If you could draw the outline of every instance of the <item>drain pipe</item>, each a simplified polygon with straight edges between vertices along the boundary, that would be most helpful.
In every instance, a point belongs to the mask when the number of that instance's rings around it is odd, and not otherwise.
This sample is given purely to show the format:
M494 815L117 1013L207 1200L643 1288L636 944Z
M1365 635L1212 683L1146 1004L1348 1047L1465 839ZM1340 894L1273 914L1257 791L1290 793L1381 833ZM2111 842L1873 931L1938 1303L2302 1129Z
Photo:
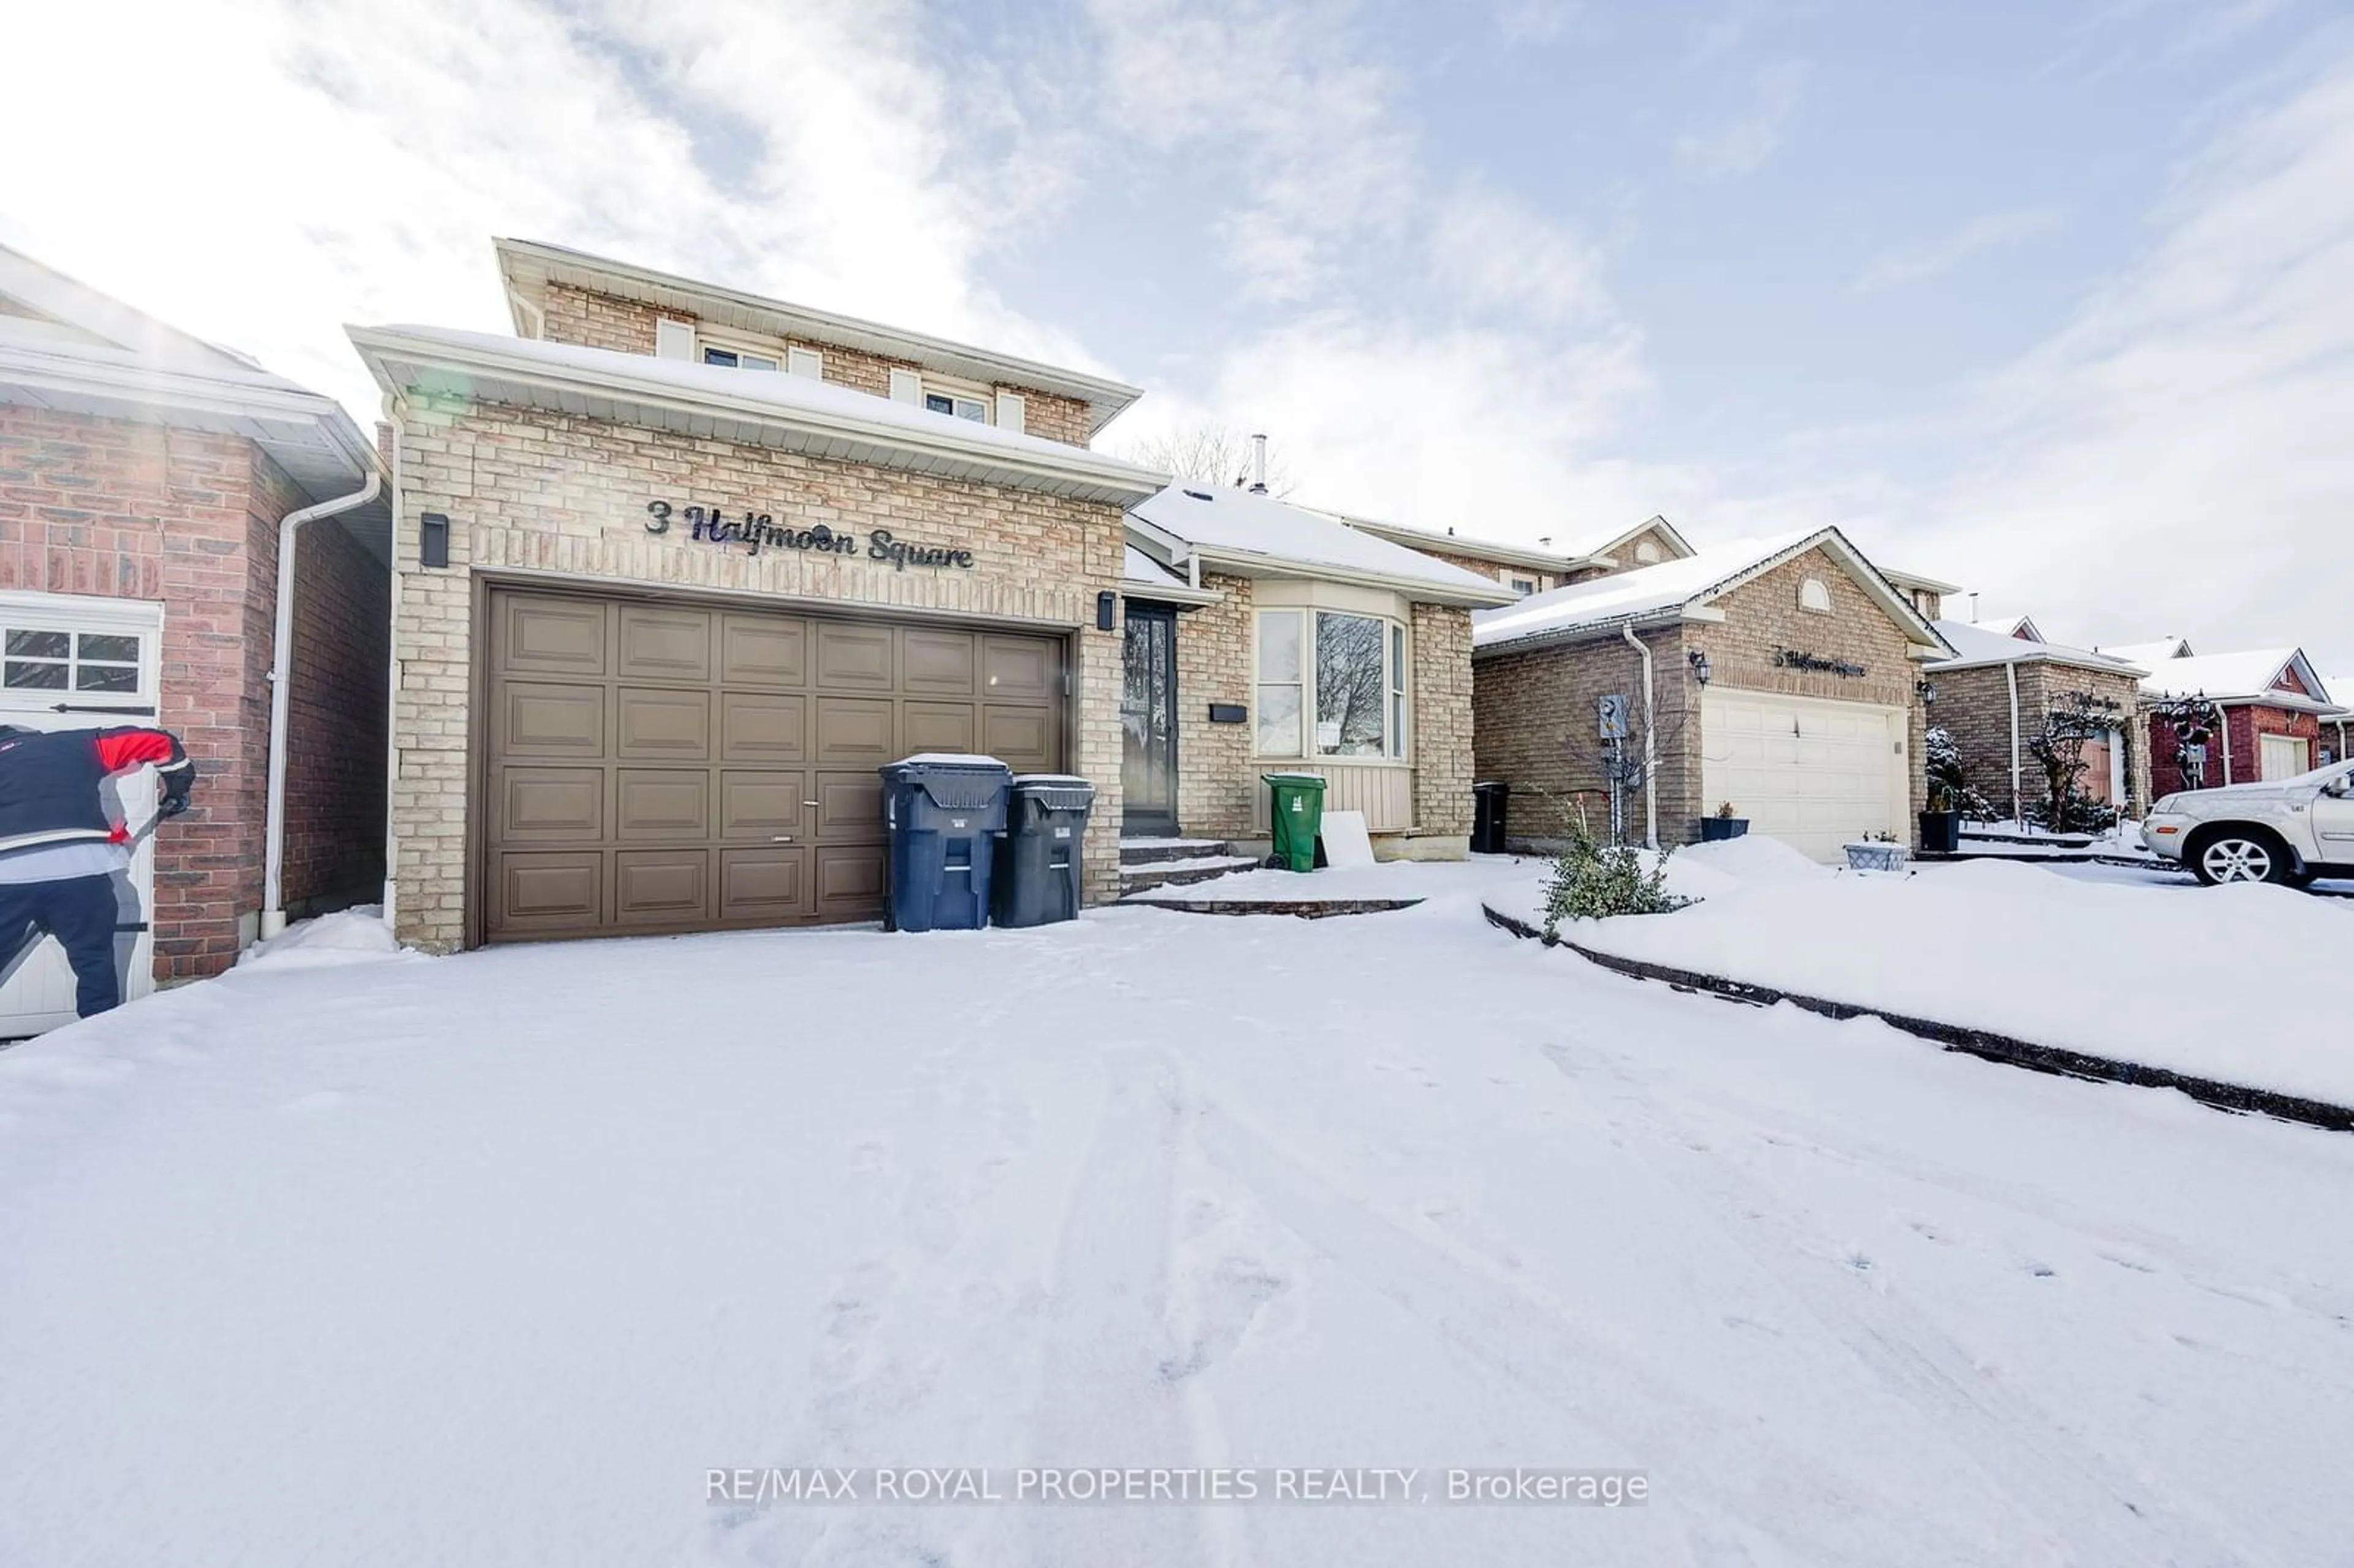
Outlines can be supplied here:
M1646 846L1656 851L1659 846L1656 778L1657 766L1653 662L1651 653L1635 634L1631 625L1622 624L1622 637L1638 654L1641 660L1645 726L1643 742L1644 758L1644 788L1646 820Z
M2006 661L2005 667L2008 688L2010 742L2010 783L2014 811L2014 826L2022 830L2024 826L2021 779L2022 769L2020 731L2020 705L2016 661Z
M267 938L281 932L287 923L281 900L293 624L293 596L297 534L304 524L366 504L380 494L381 476L372 466L360 490L289 513L281 520L278 544L277 579L267 783L264 906L260 915L260 935Z

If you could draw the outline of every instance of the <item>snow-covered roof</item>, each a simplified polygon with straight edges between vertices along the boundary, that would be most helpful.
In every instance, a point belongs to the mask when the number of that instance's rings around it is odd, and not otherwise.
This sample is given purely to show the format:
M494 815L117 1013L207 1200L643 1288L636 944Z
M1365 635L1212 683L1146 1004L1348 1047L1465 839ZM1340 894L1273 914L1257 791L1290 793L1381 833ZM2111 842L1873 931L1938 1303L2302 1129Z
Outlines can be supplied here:
M1123 580L1158 584L1181 584L1184 579L1172 570L1155 561L1147 554L1131 544L1124 546Z
M1852 577L1920 644L1943 647L1935 631L1835 527L1712 546L1689 556L1527 597L1505 608L1475 613L1473 643L1480 651L1534 642L1565 640L1612 627L1674 618L1810 549L1821 546L1845 564Z
M1979 613L1973 616L1966 624L2002 635L2039 642L2047 641L2030 616Z
M2141 683L2144 694L2154 696L2201 695L2220 701L2256 699L2284 706L2319 709L2333 708L2327 687L2300 651L2292 647L2202 655L2159 661ZM2276 689L2276 682L2291 671L2310 696Z
M722 327L859 350L949 375L1022 387L1073 398L1087 406L1091 436L1142 395L1140 388L1106 377L686 278L542 241L504 238L493 241L519 334L536 336L524 307L543 308L549 284L563 284L635 302Z
M0 313L0 402L239 436L261 447L313 502L350 494L379 466L373 442L334 400L267 370L242 355L205 342L5 247L0 247L0 298L15 307ZM388 556L389 505L380 501L342 515L345 525L382 557Z
M1002 429L784 371L758 371L440 327L405 324L346 329L381 386L395 391L412 387L665 429L699 438L736 440L1096 500L1126 503L1159 489L1165 477L1149 469L1082 448Z
M2098 647L2096 651L2105 655L2152 669L2162 662L2190 656L2193 651L2187 641L2179 637L2168 637L2153 641Z
M1251 491L1197 480L1179 480L1130 507L1129 515L1143 524L1140 542L1150 551L1157 544L1175 561L1193 552L1222 571L1246 576L1299 576L1377 584L1429 602L1490 606L1510 601L1512 594L1497 582L1341 523L1331 515Z
M2040 661L2137 677L2147 673L2144 668L2096 652L2017 636L2002 625L1943 620L1935 622L1935 629L1958 656L1925 666L1929 672Z

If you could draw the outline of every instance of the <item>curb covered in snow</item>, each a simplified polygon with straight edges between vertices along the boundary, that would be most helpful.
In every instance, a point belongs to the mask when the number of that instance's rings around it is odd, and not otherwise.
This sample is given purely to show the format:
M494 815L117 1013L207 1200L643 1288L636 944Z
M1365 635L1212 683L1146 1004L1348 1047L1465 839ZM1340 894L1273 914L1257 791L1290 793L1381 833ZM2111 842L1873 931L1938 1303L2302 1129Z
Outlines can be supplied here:
M1260 901L1235 900L1186 900L1147 897L1121 899L1122 906L1158 908L1182 913L1239 916L1287 916L1308 919L1391 912L1413 907L1425 901L1421 898L1384 899Z
M2165 1069L2035 1044L1995 1033L1905 1015L1871 1007L1787 992L1764 986L1608 954L1556 938L1548 939L1541 928L1482 903L1488 922L1518 937L1563 947L1589 961L1617 973L1757 1005L1784 1001L1832 1019L1875 1018L1914 1035L1980 1058L2055 1075L2178 1090L2201 1103L2232 1112L2259 1114L2336 1131L2354 1131L2354 1108L2271 1091L2185 1075Z

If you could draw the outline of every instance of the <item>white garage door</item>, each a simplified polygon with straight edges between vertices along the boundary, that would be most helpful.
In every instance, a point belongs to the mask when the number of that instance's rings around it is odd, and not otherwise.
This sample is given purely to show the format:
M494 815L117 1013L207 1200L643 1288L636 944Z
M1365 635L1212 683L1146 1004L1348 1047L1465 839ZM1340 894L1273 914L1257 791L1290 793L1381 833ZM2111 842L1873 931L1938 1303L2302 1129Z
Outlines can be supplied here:
M1702 708L1702 810L1710 811L1729 800L1755 833L1775 836L1819 861L1842 862L1844 843L1875 832L1891 832L1908 843L1910 763L1905 714L1898 708L1710 688L1703 691Z
M43 730L155 724L160 684L161 607L142 602L59 595L0 593L0 723ZM61 946L45 937L29 948L0 950L0 1042L37 1033L74 1021L76 984ZM119 896L123 904L116 948L125 1001L147 995L153 989L153 935L147 918L153 907L154 843L143 840ZM143 768L127 779L117 803L134 833L152 821L156 798L154 771Z

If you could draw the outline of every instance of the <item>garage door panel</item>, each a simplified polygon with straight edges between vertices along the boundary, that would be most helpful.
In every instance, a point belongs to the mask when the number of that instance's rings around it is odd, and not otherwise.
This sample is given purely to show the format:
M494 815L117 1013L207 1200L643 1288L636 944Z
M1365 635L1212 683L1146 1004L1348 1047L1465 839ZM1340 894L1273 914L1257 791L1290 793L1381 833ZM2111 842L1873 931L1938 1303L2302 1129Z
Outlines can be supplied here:
M1051 708L984 705L981 751L1002 760L1016 772L1053 771L1058 751L1056 717Z
M897 634L889 627L816 623L816 685L829 689L890 690L896 683L894 652Z
M801 687L807 682L808 622L795 619L760 617L748 614L726 614L720 619L720 680L729 684Z
M977 715L974 704L909 701L905 705L903 755L929 752L970 753L980 749L976 732Z
M607 674L608 633L612 607L600 602L523 596L502 596L493 613L493 638L499 667L505 672L601 676Z
M982 638L981 666L985 695L1002 701L1058 700L1062 647L1058 639L987 635Z
M711 679L714 618L710 612L623 604L618 610L619 659L616 673L624 679L705 683Z
M816 697L813 730L813 760L822 764L861 764L878 768L905 755L896 736L896 705L889 698Z
M493 705L492 747L497 754L509 757L572 758L596 759L605 751L607 692L604 685L514 682L504 684L499 700Z
M862 772L817 773L811 798L820 802L814 810L813 832L821 841L880 841L885 835L882 785L878 775Z
M807 795L808 777L801 772L727 770L720 774L720 837L730 839L769 839L782 834L803 838L811 832L811 796Z
M703 769L620 769L616 776L616 835L621 839L660 838L705 840L711 836L711 776Z
M721 850L718 892L718 918L724 921L790 920L811 914L809 857L811 852L804 847Z
M493 855L491 867L493 918L501 928L546 934L553 930L593 929L604 921L603 856L596 852L508 853Z
M613 888L613 919L620 925L706 923L712 918L710 869L711 852L701 849L618 851L614 856Z
M616 695L616 757L630 759L661 758L698 762L709 759L712 694L707 691L682 691L622 687Z
M798 694L727 691L719 694L720 725L720 760L733 762L799 762L807 758L807 698Z
M973 633L927 629L909 629L902 633L902 686L910 693L969 696L975 694L979 641Z
M814 874L814 909L820 918L843 920L871 919L880 914L884 905L885 853L879 847L820 845L811 851Z
M604 837L606 775L604 769L507 767L493 780L491 842L503 844L530 842L597 841Z

